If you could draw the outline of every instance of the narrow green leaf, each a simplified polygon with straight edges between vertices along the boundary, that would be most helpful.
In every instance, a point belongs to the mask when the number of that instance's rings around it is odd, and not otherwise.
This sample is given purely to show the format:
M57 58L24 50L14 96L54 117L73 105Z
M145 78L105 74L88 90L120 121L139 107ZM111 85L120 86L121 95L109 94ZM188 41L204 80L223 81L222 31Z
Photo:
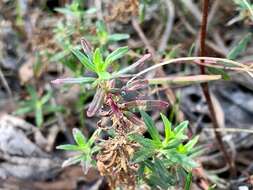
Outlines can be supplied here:
M43 107L43 110L45 114L56 112L62 112L64 109L64 107L62 106L55 105L57 106L51 105L47 105Z
M192 139L186 144L183 146L186 148L187 152L192 150L193 148L196 144L198 142L199 136L196 136Z
M143 137L143 136L136 134L133 134L129 135L129 138L134 141L138 142L140 144L144 147L149 148L150 151L157 149L155 148L160 148L160 144L159 144L156 142L150 139L146 138Z
M84 66L85 68L91 71L96 72L96 70L95 66L89 58L77 49L73 49L71 50L72 52Z
M35 113L35 119L37 127L41 127L43 123L43 114L41 105L38 103L37 102Z
M164 141L165 145L168 144L169 141L173 134L173 132L171 128L171 123L165 115L161 113L160 115L161 115L165 129L165 139Z
M107 33L107 30L105 24L102 20L100 20L96 22L96 28L98 33L102 34L103 33Z
M228 59L232 59L232 60L237 58L239 54L240 54L245 51L245 50L247 46L251 41L252 35L250 32L249 34L248 34L245 36L243 38L229 53L227 56Z
M43 105L49 101L52 96L52 91L49 91L47 94L42 97L40 101L42 105Z
M181 123L177 126L176 127L174 130L174 131L176 134L183 133L186 128L188 127L188 123L190 122L187 121L185 121Z
M75 128L73 128L72 132L73 134L73 138L74 136L75 141L78 145L83 147L84 146L86 145L86 138L85 137L79 129Z
M103 67L103 70L106 70L111 63L120 58L124 56L129 50L127 46L123 47L121 47L117 49L111 53L106 57L105 63Z
M102 130L101 128L98 128L92 135L89 139L87 143L87 144L90 148L94 143L97 137L98 137ZM92 150L95 151L95 150L96 149Z
M210 67L208 67L207 70L210 74L219 75L221 75L224 80L230 80L230 76L227 74L229 73L227 73L222 69Z
M133 159L133 162L138 163L146 160L150 158L155 152L150 150L151 149L145 148L141 148L139 151L135 152Z
M69 144L65 144L67 145L60 145L55 148L58 149L63 150L67 150L80 151L82 148L80 146Z
M30 106L28 107L22 107L18 109L13 113L16 115L23 115L28 113L32 111L33 109L34 108Z
M76 78L66 78L58 79L51 81L51 83L56 84L74 84L91 83L95 81L96 79L97 78L89 77L80 77Z
M144 121L148 131L154 141L161 143L160 136L158 131L155 126L155 124L150 116L146 113L142 111L140 112L142 117Z
M62 167L65 167L76 164L80 162L84 159L84 156L82 155L78 155L73 157L72 157L66 160L62 163Z
M109 35L108 40L111 41L119 41L129 39L130 35L129 37L129 34L128 34L114 33L116 34Z
M36 100L37 98L37 93L34 87L33 87L29 85L28 87L27 85L27 90L33 100Z
M185 189L186 190L191 190L192 174L192 172L189 172L186 178Z
M103 71L103 67L104 63L103 62L103 58L101 53L100 48L96 48L96 49L93 55L93 63L94 63L96 67L96 71L99 72Z

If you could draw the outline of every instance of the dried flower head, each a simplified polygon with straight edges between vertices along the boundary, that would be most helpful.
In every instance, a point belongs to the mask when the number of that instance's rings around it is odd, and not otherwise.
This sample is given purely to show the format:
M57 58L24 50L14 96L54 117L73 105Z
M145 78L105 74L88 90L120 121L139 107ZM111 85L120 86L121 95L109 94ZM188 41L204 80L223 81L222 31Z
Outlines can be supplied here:
M136 165L131 163L130 160L134 153L138 145L132 142L124 135L121 136L116 136L115 138L104 141L103 142L100 146L101 146L101 151L98 153L97 158L97 167L99 171L102 176L106 176L110 186L113 189L119 186L124 187L128 189L133 189L135 188L136 176L135 174L137 170L137 166Z

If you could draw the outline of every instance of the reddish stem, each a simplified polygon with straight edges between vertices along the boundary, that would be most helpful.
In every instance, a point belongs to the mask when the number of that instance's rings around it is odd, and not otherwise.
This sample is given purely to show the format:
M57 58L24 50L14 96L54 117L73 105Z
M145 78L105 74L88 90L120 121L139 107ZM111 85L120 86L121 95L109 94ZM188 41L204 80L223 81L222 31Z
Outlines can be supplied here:
M207 27L208 15L208 10L209 0L204 0L202 8L203 12L202 17L201 29L200 36L200 56L206 56L206 48L205 43ZM218 123L218 119L215 113L215 109L212 101L209 89L209 87L208 83L202 83L201 85L203 93L206 99L210 113L213 123L213 127L214 129L218 129L220 127ZM229 164L230 168L231 175L234 175L235 173L235 168L233 160L229 155L223 143L221 134L216 130L214 130L215 132L215 136L218 143L220 149L223 154L226 161ZM205 74L205 69L204 65L200 65L201 74ZM206 61L202 60L200 61L203 63Z

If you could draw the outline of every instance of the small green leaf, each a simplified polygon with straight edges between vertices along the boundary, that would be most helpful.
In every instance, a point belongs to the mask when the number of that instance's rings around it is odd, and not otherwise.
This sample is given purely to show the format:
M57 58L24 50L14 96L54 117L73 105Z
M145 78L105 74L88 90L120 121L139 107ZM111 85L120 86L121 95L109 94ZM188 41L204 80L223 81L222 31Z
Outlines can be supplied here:
M135 152L133 159L133 162L138 163L146 160L150 158L150 156L151 158L154 153L155 155L155 152L150 150L149 148L141 148L139 151Z
M62 112L64 109L64 107L62 106L55 105L57 106L51 105L46 105L43 107L43 111L46 115L47 114L55 112Z
M245 36L243 38L229 53L227 56L228 59L232 59L232 60L237 58L239 54L240 54L245 51L245 50L247 46L251 41L252 35L250 32L249 34L248 34Z
M119 41L129 39L130 35L129 37L129 34L125 34L115 33L116 34L109 35L108 40L111 41Z
M101 44L103 45L107 43L108 37L108 33L105 25L103 21L99 20L101 21L97 21L96 25L97 33L98 36Z
M102 130L101 128L100 128L96 130L89 139L87 143L87 144L90 148L94 143L97 137L97 135L98 137ZM96 149L92 150L95 151L95 150Z
M198 142L199 136L196 136L192 139L186 144L183 146L186 148L187 152L192 150L193 148L196 144Z
M50 90L47 94L42 97L40 101L42 105L43 105L49 101L49 100L52 96L52 92Z
M160 144L155 141L151 140L152 139L144 138L143 136L136 134L132 134L128 136L130 137L129 138L134 141L138 142L140 144L144 147L149 148L150 151L157 149L155 148L159 148L161 147Z
M72 52L79 60L84 66L85 68L91 71L96 72L96 70L95 66L89 58L78 50L77 49L73 49L71 50Z
M22 107L18 109L13 113L16 115L23 115L28 113L32 111L33 109L33 107L29 106L31 107Z
M102 34L103 33L107 33L107 30L105 24L102 20L100 20L96 22L96 28L98 33Z
M104 63L103 62L103 58L101 53L100 48L96 48L96 49L93 55L93 63L94 63L96 67L96 70L99 74L99 72L103 71L103 67Z
M80 77L76 78L66 78L58 79L51 81L51 83L56 84L74 84L91 83L95 81L96 79L97 78L89 77Z
M33 87L29 85L28 87L27 85L27 90L33 100L36 100L37 98L37 93L34 87Z
M174 131L176 134L176 135L184 132L184 130L188 127L188 123L190 122L187 121L185 121L181 123L177 126L176 127L174 130Z
M72 157L66 160L62 163L62 167L65 167L76 164L80 162L84 159L84 156L82 155L78 155L73 157Z
M129 50L127 46L123 47L121 47L117 49L111 53L106 57L105 63L103 67L103 70L106 70L111 63L120 58L124 56Z
M230 80L230 76L227 74L229 73L227 73L222 69L209 67L208 66L207 70L210 74L221 75L223 76L221 77L225 80Z
M86 145L86 139L80 130L76 128L73 128L72 132L73 134L73 138L74 136L75 141L78 145L83 147L84 146Z
M165 129L165 139L164 141L165 145L168 144L168 143L170 139L173 135L173 132L171 128L171 123L165 115L161 113L160 115L161 115Z
M74 151L80 151L82 148L80 146L69 144L65 144L67 145L60 145L56 147L56 149L65 150L74 150L72 151L76 150Z
M43 115L42 108L40 102L37 102L36 105L35 116L35 120L37 127L41 127L43 123Z
M192 174L192 172L189 172L186 178L185 188L183 189L187 190L191 190Z
M177 147L177 151L182 154L184 154L188 151L187 150L183 144L181 144Z
M154 141L161 143L160 136L158 131L155 126L155 124L150 116L146 113L142 111L140 112L142 117L144 121L148 131Z

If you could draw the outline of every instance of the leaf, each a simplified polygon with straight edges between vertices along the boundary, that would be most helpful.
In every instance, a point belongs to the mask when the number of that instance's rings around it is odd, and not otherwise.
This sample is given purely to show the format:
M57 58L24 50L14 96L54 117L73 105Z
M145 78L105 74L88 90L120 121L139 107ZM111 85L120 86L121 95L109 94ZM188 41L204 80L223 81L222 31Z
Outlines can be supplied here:
M94 144L95 140L100 133L101 133L102 129L100 128L98 129L94 132L93 133L91 137L89 139L87 143L88 146L90 147Z
M127 46L123 47L121 47L117 49L111 53L106 57L105 63L103 67L103 70L106 70L111 63L120 58L124 56L129 50Z
M42 108L40 102L37 102L36 105L35 115L35 119L37 127L41 127L43 122L43 115Z
M32 99L35 100L37 99L37 93L34 87L33 87L29 85L28 87L27 85L27 90Z
M89 58L78 50L77 49L73 49L71 50L72 52L78 59L83 65L85 68L91 71L96 72L96 70L95 66Z
M91 58L92 52L92 48L88 41L86 39L82 38L81 41L82 48L85 53L86 53L89 58Z
M79 146L84 147L86 144L86 139L80 130L76 128L73 128L72 132L73 134L73 138L74 136L75 141Z
M145 148L141 148L140 150L134 153L133 161L134 163L138 163L146 160L150 158L155 152L150 150L151 149Z
M186 144L183 146L186 148L187 152L191 151L193 148L197 143L198 142L199 136L196 136L192 139Z
M100 34L107 33L107 30L105 24L102 20L100 20L96 22L96 28L98 33Z
M96 70L99 74L99 72L103 71L103 64L104 66L102 55L100 49L101 48L96 48L96 49L93 55L93 63L94 63L96 67Z
M22 107L18 109L13 113L16 115L23 115L28 113L32 111L33 111L33 107L29 106L30 107Z
M192 172L189 172L186 178L185 188L183 189L187 190L191 190L192 176Z
M165 145L167 145L169 141L173 134L173 132L171 128L171 123L165 115L161 113L160 115L161 115L163 122L165 130L165 137L164 141Z
M222 78L225 80L230 80L230 76L227 74L229 73L227 73L222 69L210 67L208 67L207 70L210 74L218 75L222 75Z
M68 166L76 164L82 161L83 157L83 155L78 155L73 157L72 157L66 160L62 163L62 166L63 168Z
M79 77L77 78L66 78L58 79L51 81L51 83L56 84L78 84L87 83L91 83L95 81L96 79L97 78L89 77Z
M108 40L111 41L119 41L129 39L130 35L129 37L129 34L113 33L115 34L109 35Z
M43 107L43 110L45 114L48 114L54 112L61 112L65 109L64 108L63 106L53 105L47 105Z
M80 146L69 144L65 144L67 145L60 145L56 147L56 149L65 150L72 150L75 151L73 150L80 151L82 148Z
M40 101L42 105L43 105L49 101L49 100L52 96L52 91L49 91L47 94L42 97Z
M140 112L142 117L144 121L148 131L154 141L161 143L160 136L157 129L156 128L154 123L151 117L146 113L142 111Z
M85 176L86 174L87 176L87 174L89 170L92 166L91 161L92 160L87 158L85 161L84 158L81 162L82 170Z
M150 139L146 138L143 137L143 136L136 134L133 134L129 135L130 140L136 141L137 142L144 147L149 148L150 151L157 149L155 148L159 148L161 147L160 144Z
M91 103L90 103L89 107L87 111L87 116L90 117L91 117L96 114L96 112L100 109L104 102L105 92L103 89L99 88L98 88Z
M101 44L103 45L107 43L108 37L108 33L105 25L103 21L99 20L101 21L97 21L96 24L96 31L99 38Z
M174 130L175 134L177 135L184 132L184 130L188 127L188 123L190 122L187 121L185 121L181 123L177 126L176 127Z
M232 60L237 58L239 54L240 54L245 51L245 50L247 46L251 41L252 35L250 32L249 34L248 34L244 37L243 38L229 53L227 56L228 59L232 59Z

